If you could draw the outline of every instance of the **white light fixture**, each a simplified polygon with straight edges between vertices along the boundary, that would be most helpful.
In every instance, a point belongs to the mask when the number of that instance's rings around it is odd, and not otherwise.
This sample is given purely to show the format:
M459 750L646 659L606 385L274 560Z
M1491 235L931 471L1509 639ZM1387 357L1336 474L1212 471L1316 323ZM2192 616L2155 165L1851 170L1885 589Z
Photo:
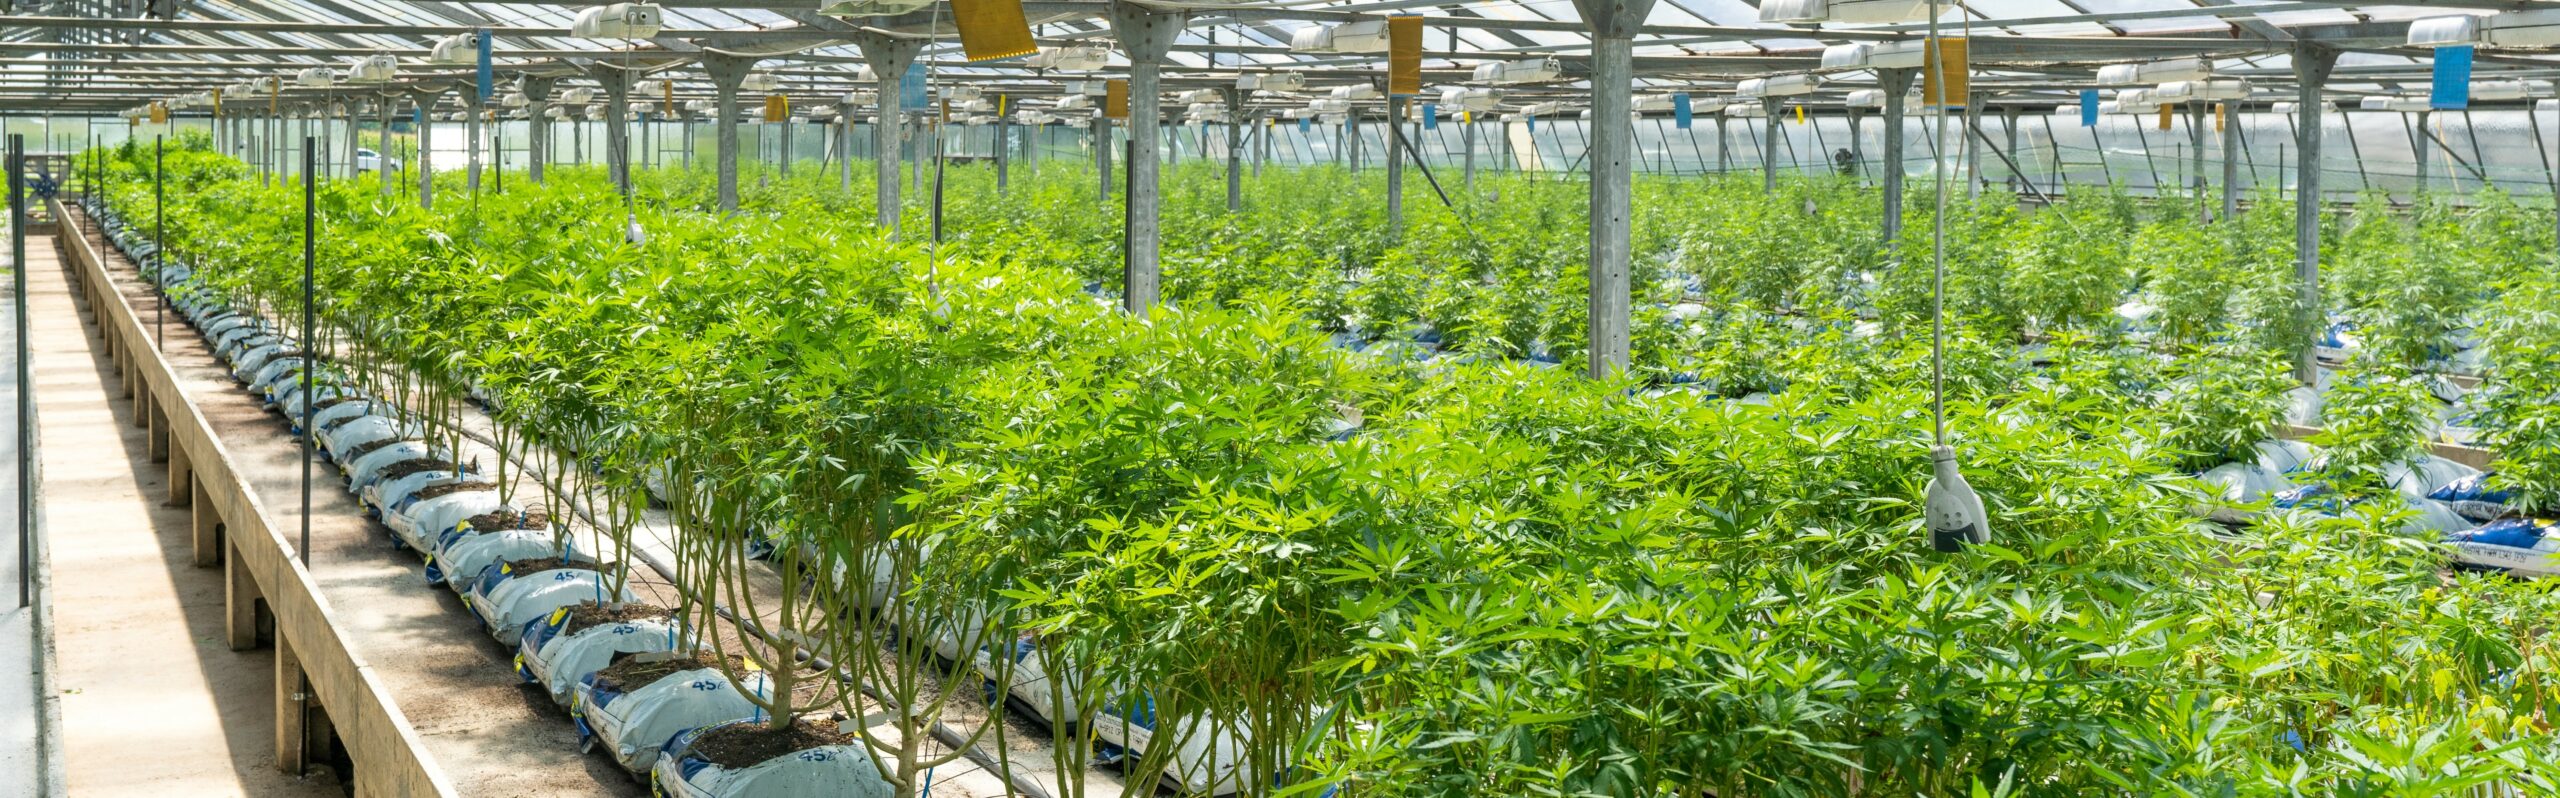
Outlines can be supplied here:
M868 106L875 105L880 101L877 91L853 91L845 93L838 99L841 104L851 106Z
M2366 96L2359 101L2360 110L2412 113L2430 111L2431 107L2428 98L2413 96Z
M1305 77L1304 73L1288 72L1276 72L1274 73L1251 73L1240 75L1237 82L1237 89L1264 92L1292 92L1303 91L1305 87Z
M1638 114L1650 112L1667 113L1676 111L1676 101L1672 94L1653 94L1651 95L1639 95L1632 98L1632 110Z
M1725 106L1722 110L1726 116L1744 118L1760 118L1768 116L1767 111L1760 103L1734 102Z
M1320 114L1338 114L1347 113L1350 108L1350 101L1340 98L1328 97L1311 100L1308 108Z
M1078 95L1090 97L1099 97L1106 96L1108 92L1108 82L1103 80L1079 80L1064 82L1064 93L1071 95Z
M427 62L433 65L477 65L477 42L473 33L460 33L441 38L432 46Z
M1918 68L1925 64L1925 41L1897 41L1896 42L1852 43L1827 47L1822 56L1820 68L1825 71L1898 68Z
M1462 110L1473 113L1483 113L1497 108L1501 96L1500 92L1491 89L1475 87L1451 87L1444 90L1440 97L1439 104L1458 110Z
M1388 50L1387 22L1383 19L1366 19L1328 25L1317 25L1299 30L1293 35L1290 50L1294 52L1323 53L1379 53Z
M1500 85L1515 85L1556 81L1562 78L1561 62L1553 57L1526 60L1493 62L1477 65L1472 74L1473 81Z
M743 77L740 87L741 91L750 92L769 93L781 90L782 84L779 77L770 73L758 71L749 73Z
M556 102L565 105L582 105L592 102L596 95L596 89L587 87L577 87L564 90Z
M1347 101L1370 100L1378 99L1383 96L1373 84L1356 84L1336 87L1330 91L1329 95L1332 99Z
M1312 119L1321 115L1312 108L1290 108L1282 111L1281 118L1289 120Z
M821 15L839 17L865 17L903 14L932 6L934 0L822 0L817 12Z
M2404 41L2408 46L2433 47L2468 45L2486 45L2498 47L2547 47L2560 45L2560 10L2548 8L2492 14L2487 16L2467 15L2422 18L2410 22Z
M500 104L505 107L512 108L528 107L530 103L530 97L521 91L511 91L500 97Z
M398 63L396 57L385 54L378 54L357 59L349 65L346 80L353 83L385 83L393 80L397 77Z
M687 111L698 113L706 113L715 111L717 103L713 100L704 99L690 100L685 106ZM563 109L556 107L552 110L556 112Z
M1072 94L1060 97L1052 107L1057 111L1069 111L1088 110L1094 108L1091 96L1080 94Z
M982 89L976 86L958 85L945 85L938 88L938 96L943 99L955 102L966 102L978 100L984 95Z
M2468 98L2473 101L2510 101L2551 95L2553 85L2547 81L2523 80L2489 81L2471 85Z
M995 102L989 99L981 98L959 103L955 110L962 113L978 114L995 112Z
M295 79L296 85L307 88L327 88L333 86L336 81L336 74L334 70L327 67L313 67L304 69L298 72Z
M646 39L657 36L663 24L663 10L655 4L624 2L592 7L580 12L571 25L571 37L589 39Z
M1051 124L1057 121L1057 117L1049 113L1030 110L1016 112L1014 119L1015 123L1028 126L1041 126Z
M584 114L587 119L595 121L602 121L606 119L609 106L605 104L593 104L585 107Z
M2273 113L2290 115L2298 112L2300 104L2296 102L2277 102L2272 104L2270 109ZM2336 104L2331 102L2323 102L2318 105L2320 111L2334 113L2337 109Z
M1533 116L1554 116L1559 115L1569 110L1567 103L1560 101L1547 101L1527 105L1518 112L1520 115Z
M1093 71L1105 68L1108 63L1109 51L1107 47L1096 45L1070 45L1044 48L1028 58L1025 62L1029 67L1065 71Z
M1765 0L1759 7L1758 21L1766 23L1799 24L1890 24L1925 19L1928 12L1927 0Z
M2154 95L2166 102L2201 101L2229 101L2245 99L2250 95L2250 83L2244 79L2217 79L2176 81L2162 84Z
M1743 98L1796 96L1813 93L1821 85L1818 77L1808 74L1794 74L1742 80L1737 89L1737 96Z
M2184 58L2137 64L2117 64L2102 66L2096 76L2096 83L2101 86L2124 86L2205 80L2210 74L2209 64L2200 59Z
M1224 96L1218 89L1198 89L1181 93L1178 97L1178 101L1185 104L1218 103L1223 106Z

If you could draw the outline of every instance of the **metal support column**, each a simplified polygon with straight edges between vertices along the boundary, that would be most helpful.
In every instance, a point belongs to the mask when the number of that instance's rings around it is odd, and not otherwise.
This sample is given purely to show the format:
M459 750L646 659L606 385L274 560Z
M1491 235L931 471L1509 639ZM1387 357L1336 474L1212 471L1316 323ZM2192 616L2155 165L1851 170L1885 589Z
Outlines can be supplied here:
M996 169L998 191L1001 195L1007 191L1009 180L1009 154L1010 112L999 112L993 125L991 147ZM1000 108L1006 107L1005 98L1000 96L997 101Z
M1589 148L1590 176L1588 275L1588 375L1597 378L1612 377L1630 368L1632 195L1631 188L1633 37L1653 6L1653 0L1574 0L1574 5L1590 29L1592 40L1592 107L1594 134Z
M2191 101L2188 112L2191 185L2192 196L2197 203L2203 222L2211 222L2212 210L2204 201L2208 188L2205 176L2205 127L2203 123L2204 105L2203 101Z
M604 90L607 100L605 124L606 154L609 176L621 195L627 197L633 192L630 169L629 96L636 75L605 63L598 63L589 67L589 74Z
M1764 135L1762 139L1761 156L1764 185L1764 194L1774 193L1776 185L1776 166L1775 155L1776 143L1781 134L1780 119L1781 100L1773 97L1762 99ZM1596 109L1594 115L1598 116Z
M1111 126L1109 117L1097 114L1091 121L1089 139L1092 143L1099 182L1098 197L1107 200L1113 193L1114 182L1111 175L1113 171Z
M2412 196L2413 201L2429 192L2431 151L2434 147L2429 131L2429 127L2432 121L2432 111L2420 111L2415 114L2416 134L2411 137L2411 146L2413 151L2416 171L2414 192Z
M528 101L526 108L528 119L528 168L530 181L538 185L545 180L552 126L547 118L550 93L557 79L528 77L522 83L522 90Z
M738 108L740 87L757 59L716 53L705 53L701 58L701 64L715 87L716 163L719 209L723 212L734 212L738 207L738 158L740 148L738 138Z
M904 111L900 81L921 49L921 42L866 31L855 37L878 82L875 88L879 111L874 127L875 223L884 233L896 237L900 224L900 175L901 121Z
M390 147L391 140L392 120L398 98L395 94L385 93L379 101L378 121L380 126L377 150L377 168L379 175L379 187L381 198L387 200L391 198L393 190L394 156Z
M1906 104L1915 72L1912 68L1878 69L1878 79L1884 93L1883 134L1884 151L1881 180L1882 201L1881 240L1890 252L1895 246L1902 230L1905 171Z
M1402 95L1389 95L1387 99L1387 118L1384 124L1389 134L1387 144L1386 207L1388 231L1391 236L1399 236L1402 230L1404 145L1402 137L1394 135L1396 126L1401 124L1406 98Z
M2239 192L2238 170L2242 151L2241 118L2234 107L2237 103L2224 103L2219 115L2222 158L2221 218L2228 222L2236 217Z
M1161 69L1175 37L1187 25L1187 14L1114 0L1107 9L1112 31L1130 61L1129 96L1130 142L1129 172L1124 255L1124 310L1143 318L1158 301L1160 289L1159 127L1162 114Z
M1468 192L1472 193L1476 172L1476 148L1477 125L1474 112L1466 112L1466 118L1461 124L1461 138L1464 151L1463 162L1464 186Z
M2297 109L2300 117L2297 134L2299 188L2296 199L2296 261L2299 296L2297 312L2301 314L2298 330L2307 334L2318 329L2322 313L2319 284L2321 148L2324 110L2320 90L2336 64L2339 50L2310 42L2296 42L2293 48L2292 67L2298 83ZM2316 335L2307 335L2297 352L2295 377L2307 386L2317 383Z
M1231 213L1240 211L1241 204L1243 113L1244 91L1231 87L1223 91L1228 117L1228 135L1225 143L1226 157L1227 206Z
M853 173L855 160L853 154L855 118L854 113L856 106L850 102L841 102L839 108L840 129L838 130L840 159L838 166L840 192L850 195L852 191L851 177Z
M482 148L483 102L475 88L465 88L459 94L465 110L464 130L466 137L466 191L476 194L480 188L482 165Z
M418 108L418 146L417 161L419 200L421 208L433 209L432 172L432 133L434 110L450 87L414 90Z

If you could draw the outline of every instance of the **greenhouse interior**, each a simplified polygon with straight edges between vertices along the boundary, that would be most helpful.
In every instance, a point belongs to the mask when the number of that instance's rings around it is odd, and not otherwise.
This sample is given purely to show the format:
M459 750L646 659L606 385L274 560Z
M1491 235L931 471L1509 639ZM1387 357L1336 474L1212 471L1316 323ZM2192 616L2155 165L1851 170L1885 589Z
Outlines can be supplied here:
M1589 798L2560 797L2560 2L2539 0L1417 0L20 0L0 5L0 113L10 188L8 547L0 696L0 796Z

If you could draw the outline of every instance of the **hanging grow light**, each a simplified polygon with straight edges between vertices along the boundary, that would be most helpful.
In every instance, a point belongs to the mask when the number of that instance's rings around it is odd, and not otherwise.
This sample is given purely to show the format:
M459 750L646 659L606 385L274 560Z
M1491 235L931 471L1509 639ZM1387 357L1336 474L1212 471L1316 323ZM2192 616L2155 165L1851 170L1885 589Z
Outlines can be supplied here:
M1676 99L1670 94L1638 95L1632 99L1632 110L1637 113L1665 113L1674 112L1676 105Z
M685 107L688 112L703 114L715 112L717 105L716 101L705 99L696 99L688 102ZM552 110L556 112L562 110L556 107Z
M346 73L346 81L353 83L385 83L396 79L398 64L396 57L385 54L378 54L357 59L350 64Z
M2523 80L2489 81L2470 86L2470 100L2475 101L2510 101L2551 95L2553 85L2547 81Z
M2290 115L2296 113L2300 110L2300 104L2296 102L2278 102L2272 104L2271 109L2273 113ZM2335 112L2337 108L2336 104L2331 102L2322 102L2318 106L2323 112Z
M760 71L751 73L743 77L740 87L740 91L765 93L774 92L781 90L782 84L779 77L770 73Z
M605 104L593 104L585 107L584 112L585 117L592 121L602 121L606 119L609 106Z
M1564 101L1547 101L1528 105L1520 110L1519 114L1533 117L1540 116L1555 116L1560 115L1570 110Z
M1108 95L1108 81L1100 80L1080 80L1076 81L1067 81L1064 85L1065 94L1092 97L1100 97Z
M1093 108L1093 101L1090 96L1081 94L1071 94L1058 99L1053 106L1057 111L1072 111L1089 110Z
M817 11L821 15L837 17L862 17L896 15L931 7L933 0L822 0Z
M1474 81L1498 85L1514 85L1555 81L1561 79L1563 73L1560 61L1553 57L1528 60L1493 62L1478 65L1471 75Z
M880 97L876 91L853 91L843 94L839 101L842 105L853 106L870 106L877 105Z
M1379 99L1382 95L1374 85L1366 84L1358 84L1336 87L1331 90L1328 96L1333 99L1347 101L1371 100Z
M2121 107L2130 110L2138 107L2147 108L2154 108L2164 102L2156 98L2152 89L2125 89L2117 92L2114 101Z
M1030 126L1039 126L1051 124L1057 122L1057 117L1049 113L1030 110L1024 110L1015 113L1015 123Z
M571 37L589 39L647 39L657 36L662 26L663 14L661 7L653 4L624 2L592 7L578 14L571 27Z
M981 98L960 103L957 110L963 113L992 113L996 110L995 104L992 100Z
M477 42L473 33L460 33L441 38L431 48L427 63L435 65L477 65Z
M1281 118L1287 120L1313 119L1321 115L1314 108L1291 108L1281 111Z
M1759 6L1759 22L1789 24L1884 24L1906 22L1927 18L1928 9L1927 0L1768 0Z
M1225 97L1221 91L1214 89L1199 89L1184 92L1178 95L1178 101L1187 104L1210 103L1223 103Z
M1339 114L1348 113L1351 106L1348 100L1327 97L1329 98L1318 98L1311 101L1308 108L1320 114Z
M1757 118L1766 117L1768 112L1760 103L1752 102L1734 102L1726 105L1722 110L1726 116L1744 118Z
M976 86L958 85L947 85L940 88L939 93L940 98L954 102L967 102L979 100L983 95L982 89Z
M1808 74L1793 74L1743 80L1737 87L1737 96L1741 98L1752 98L1794 96L1809 94L1817 90L1821 84L1818 77Z
M2560 46L2560 9L2537 9L2480 16L2468 15L2422 18L2410 22L2404 41L2408 46L2431 47L2482 45L2501 47L2543 47Z
M1107 47L1096 45L1071 45L1044 48L1026 59L1026 65L1035 68L1068 71L1093 71L1105 68L1108 63L1109 51Z
M1293 35L1290 50L1294 52L1317 53L1384 53L1388 48L1387 22L1383 19L1367 19L1328 25L1319 25L1299 30Z
M2415 112L2423 112L2431 110L2428 98L2421 96L2368 96L2360 99L2358 107L2362 110L2410 113Z
M1292 92L1303 91L1305 87L1305 77L1303 73L1289 72L1277 72L1273 73L1252 73L1240 75L1235 86L1240 90L1266 92Z
M531 103L529 96L521 91L511 91L500 97L500 105L509 108L520 108L529 107Z
M587 104L595 100L596 89L584 87L565 89L557 101L561 104L574 106Z
M1594 118L1594 110L1585 108L1578 114L1581 120L1588 121ZM1631 120L1635 120L1640 121L1643 117L1642 113L1631 111L1629 115Z
M1888 95L1883 89L1864 89L1851 91L1846 97L1845 106L1855 108L1883 108L1887 105ZM1915 104L1920 102L1920 94L1914 92L1907 95L1907 104ZM2078 112L2077 106L2067 106L2075 116Z
M2102 86L2122 86L2205 80L2210 75L2209 65L2200 59L2187 58L2136 64L2118 64L2102 66L2097 74L2096 83Z
M1899 41L1895 42L1853 43L1829 46L1825 49L1821 61L1821 69L1827 71L1898 68L1919 68L1925 64L1925 41Z
M1473 87L1450 87L1442 92L1439 103L1444 106L1473 113L1481 113L1493 110L1498 104L1502 93L1492 89Z
M2153 95L2167 102L2204 101L2228 101L2245 99L2250 94L2250 83L2244 79L2220 79L2216 80L2194 80L2174 81L2162 84Z

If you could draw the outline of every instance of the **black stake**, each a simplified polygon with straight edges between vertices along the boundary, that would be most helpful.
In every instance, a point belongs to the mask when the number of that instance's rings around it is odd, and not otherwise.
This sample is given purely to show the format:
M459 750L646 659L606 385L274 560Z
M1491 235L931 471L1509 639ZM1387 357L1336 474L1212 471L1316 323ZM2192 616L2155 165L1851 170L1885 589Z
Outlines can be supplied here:
M312 137L305 135L303 143L303 177L304 220L302 306L303 359L301 428L302 432L301 519L299 553L307 571L310 561L313 442L316 436L312 423L316 338L314 334L313 279L315 260L316 208L316 182L313 177L317 161L317 151Z
M12 272L16 356L17 438L17 506L20 564L18 569L20 608L32 604L34 467L33 410L26 290L26 236L27 217L24 192L24 134L13 134L8 137L7 158L11 232Z
M165 167L164 136L156 135L154 148L155 252L154 256L158 263L154 284L161 297L155 304L155 351L165 351L165 318L167 270L171 260L165 237Z

